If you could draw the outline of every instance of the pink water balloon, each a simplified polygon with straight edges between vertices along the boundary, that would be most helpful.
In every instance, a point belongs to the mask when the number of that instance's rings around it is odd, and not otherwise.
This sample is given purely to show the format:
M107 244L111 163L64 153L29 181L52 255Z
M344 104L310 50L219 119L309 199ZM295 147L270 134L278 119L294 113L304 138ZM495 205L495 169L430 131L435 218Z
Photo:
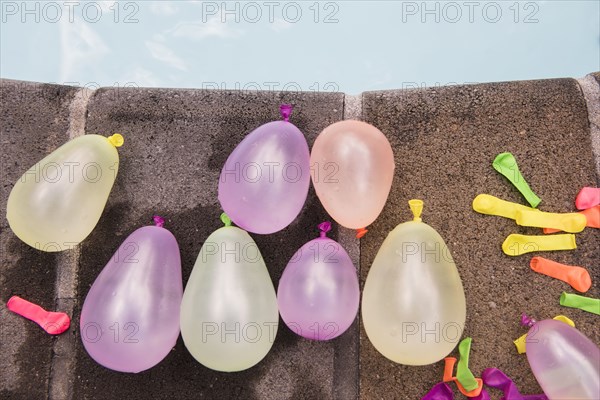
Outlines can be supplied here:
M96 279L87 295L83 305L80 321L80 332L85 349L96 362L112 370L135 373L149 369L164 359L174 346L179 334L179 319L183 288L179 247L175 238L168 230L162 227L163 221L161 217L155 217L156 226L148 226L140 228L128 236Z
M356 237L361 237L366 232L364 228L373 222L381 212L385 204L392 185L395 165L393 153L390 143L381 131L368 123L352 120L347 120L334 123L323 130L316 139L311 152L311 176L316 193L327 212L341 225L358 231Z
M260 126L245 137L231 153L222 169L219 181L218 196L222 208L235 224L247 231L260 234L269 234L284 229L299 215L307 197L310 180L309 151L307 142L301 131L288 120L292 109L291 105L281 105L282 121L270 122Z
M531 327L526 337L526 353L531 369L542 389L549 399L587 399L592 400L600 399L600 348L577 329L565 323L555 320L545 320L537 322L523 315L521 323Z
M310 241L301 247L288 263L279 282L277 297L281 317L288 327L300 336L315 340L327 340L335 338L345 332L355 320L359 305L359 285L356 269L347 253L340 244L326 236L331 227L329 221L319 225L321 232L320 237Z

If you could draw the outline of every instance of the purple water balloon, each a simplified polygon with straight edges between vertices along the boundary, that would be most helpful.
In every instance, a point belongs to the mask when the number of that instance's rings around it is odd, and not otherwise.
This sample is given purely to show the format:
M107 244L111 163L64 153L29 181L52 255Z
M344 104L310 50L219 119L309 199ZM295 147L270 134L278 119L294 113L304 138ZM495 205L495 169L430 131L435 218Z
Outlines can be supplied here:
M454 396L453 391L447 383L442 382L435 385L426 395L421 398L421 400L453 400Z
M164 220L159 217L155 217L156 226L148 226L136 229L121 245L94 282L85 299L80 317L80 332L85 349L94 360L105 367L121 372L138 372L151 368L165 358L175 344L179 334L179 318L183 289L179 247L175 238L168 230L162 227Z
M267 234L276 232L288 226L299 214L307 197L310 179L309 150L305 137L297 127L288 121L292 109L291 105L281 105L282 120L270 122L255 129L242 140L229 156L221 172L218 190L218 198L223 209L237 226L252 233Z
M548 397L544 394L521 395L515 383L502 371L496 368L487 368L482 373L481 377L485 385L502 391L504 395L500 400L548 400ZM475 396L474 400L485 400Z
M531 327L526 337L526 353L531 369L544 392L550 399L600 399L600 348L577 329L565 323L555 320L535 321L523 315L522 322Z
M309 339L318 340L327 340L335 338L345 332L355 319L358 311L359 303L359 285L356 269L347 253L340 244L326 236L331 227L330 222L325 222L319 225L321 232L320 237L305 244L298 250L286 266L279 283L277 296L280 313L283 320L289 328L299 335Z

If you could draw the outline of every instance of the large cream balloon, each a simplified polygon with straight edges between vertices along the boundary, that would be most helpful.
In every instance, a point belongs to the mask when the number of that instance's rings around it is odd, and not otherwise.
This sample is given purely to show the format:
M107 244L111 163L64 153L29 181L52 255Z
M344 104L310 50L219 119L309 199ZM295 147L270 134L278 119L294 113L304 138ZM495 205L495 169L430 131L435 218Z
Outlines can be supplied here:
M64 144L26 171L16 183L9 196L7 204L7 219L13 232L25 243L42 251L53 252L69 249L81 242L89 235L96 225L103 211L118 171L119 157L116 148L123 144L122 135L116 134L108 138L98 135L85 135L74 139Z
M264 262L256 244L246 231L232 226L225 226L212 233L203 245L185 289L181 306L181 332L185 345L194 358L209 369L230 372L245 370L258 363L269 351L274 341L278 326L278 311L275 290Z
M362 303L362 318L367 335L374 347L386 357L395 362L408 365L426 365L439 361L450 353L459 341L462 334L466 317L466 304L462 283L453 259L442 237L432 228L421 221L420 215L423 203L419 200L411 200L410 204L415 216L415 220L398 225L385 239L369 271L364 287Z
M311 152L311 176L317 195L327 212L340 224L348 228L361 229L372 223L381 212L386 202L392 183L395 168L393 153L389 142L382 132L373 126L364 122L352 120L336 122L324 129L316 139Z

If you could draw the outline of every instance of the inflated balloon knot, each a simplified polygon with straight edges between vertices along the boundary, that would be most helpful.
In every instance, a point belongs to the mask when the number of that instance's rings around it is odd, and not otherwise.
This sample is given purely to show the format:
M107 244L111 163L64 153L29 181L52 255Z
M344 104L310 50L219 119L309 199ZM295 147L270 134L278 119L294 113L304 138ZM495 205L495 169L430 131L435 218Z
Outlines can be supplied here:
M417 222L421 222L422 221L421 216L423 208L424 203L422 200L416 199L412 199L408 201L410 209L413 215L413 221Z
M529 317L524 313L522 313L520 322L522 326L528 327L532 327L537 321L534 319Z
M361 238L365 236L368 231L366 228L358 228L360 229L356 229L356 238L360 239Z
M118 133L116 133L111 136L107 138L110 144L117 148L122 146L124 143L124 139L122 135Z
M280 107L280 109L281 115L284 120L284 121L289 122L289 118L292 112L293 108L294 107L290 104L282 104Z
M223 222L226 227L228 227L232 225L232 221L231 220L226 213L222 213L220 216L221 221Z
M160 228L164 227L165 220L161 216L155 215L153 217L153 221L156 227L160 227Z
M319 231L320 229L320 237L322 238L327 237L326 235L331 229L331 224L329 221L325 221L318 225Z

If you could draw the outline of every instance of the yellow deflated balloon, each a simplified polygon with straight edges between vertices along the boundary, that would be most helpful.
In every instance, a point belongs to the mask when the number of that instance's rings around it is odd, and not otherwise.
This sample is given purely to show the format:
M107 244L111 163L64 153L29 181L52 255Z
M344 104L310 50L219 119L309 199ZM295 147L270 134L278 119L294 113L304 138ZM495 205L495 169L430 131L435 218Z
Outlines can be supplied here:
M7 203L7 219L13 232L25 243L42 251L53 252L69 249L81 242L91 233L101 216L118 172L119 158L116 148L123 144L122 135L116 134L108 138L98 135L85 135L74 139L64 144L26 171L13 187Z
M415 217L414 221L404 223L397 226L385 239L369 271L365 284L362 302L362 318L367 335L374 347L387 358L397 363L409 365L427 365L441 360L451 352L459 341L463 331L466 315L465 297L461 280L451 255L442 237L431 227L421 221L420 215L423 203L419 200L409 201Z
M195 359L208 368L219 371L230 372L245 370L258 363L269 351L275 339L279 317L275 290L265 264L256 244L246 231L232 226L226 226L219 229L209 236L203 245L185 289L181 306L181 333L186 347ZM222 217L227 224L231 223L226 218Z

